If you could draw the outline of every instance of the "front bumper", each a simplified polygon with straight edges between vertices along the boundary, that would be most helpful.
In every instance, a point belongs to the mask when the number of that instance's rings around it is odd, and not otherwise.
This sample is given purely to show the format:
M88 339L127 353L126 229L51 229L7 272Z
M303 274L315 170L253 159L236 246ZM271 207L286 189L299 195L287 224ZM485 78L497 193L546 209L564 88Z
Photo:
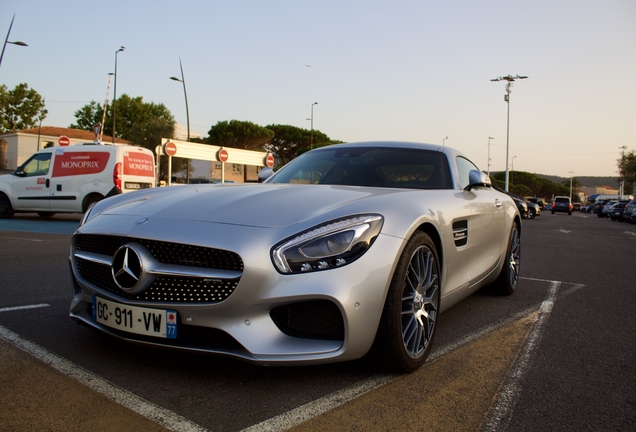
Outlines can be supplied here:
M71 247L71 268L74 290L70 316L77 321L124 340L193 351L201 351L231 356L266 365L276 364L321 363L356 359L365 355L373 343L396 260L403 247L403 240L380 234L372 247L357 261L341 268L305 274L283 275L276 271L270 259L270 247L282 238L279 230L199 222L189 222L176 233L168 226L172 221L153 220L153 227L132 225L123 217L101 217L103 226L82 227L74 237ZM98 233L97 232L135 239L149 239L233 251L244 261L244 269L231 295L217 302L164 301L158 302L146 298L138 299L123 295L92 282L80 271L76 245L77 235ZM177 339L164 339L127 333L101 325L92 319L92 295L124 304L143 307L176 310L178 315Z

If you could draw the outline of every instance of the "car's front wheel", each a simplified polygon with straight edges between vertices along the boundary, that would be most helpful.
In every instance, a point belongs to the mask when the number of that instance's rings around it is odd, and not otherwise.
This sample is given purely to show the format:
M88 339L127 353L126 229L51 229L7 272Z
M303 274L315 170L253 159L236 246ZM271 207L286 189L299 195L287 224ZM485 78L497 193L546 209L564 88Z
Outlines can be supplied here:
M417 231L412 237L403 251L392 279L372 353L382 365L391 370L401 372L411 372L419 368L425 361L431 349L440 308L440 269L436 248L431 238L426 233Z
M530 209L528 209L527 218L529 219L533 219L535 217L535 213L534 210Z
M520 232L517 224L514 224L510 235L505 257L504 265L498 277L493 284L496 292L501 295L511 295L514 291L518 282L520 266L521 253Z

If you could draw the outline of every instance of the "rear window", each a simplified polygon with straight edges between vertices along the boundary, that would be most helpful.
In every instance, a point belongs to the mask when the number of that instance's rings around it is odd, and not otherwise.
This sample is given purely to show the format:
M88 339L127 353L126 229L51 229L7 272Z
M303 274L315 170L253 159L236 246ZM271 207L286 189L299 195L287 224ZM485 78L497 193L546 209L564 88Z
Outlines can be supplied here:
M555 200L555 202L562 202L569 203L569 198L561 198L557 197Z

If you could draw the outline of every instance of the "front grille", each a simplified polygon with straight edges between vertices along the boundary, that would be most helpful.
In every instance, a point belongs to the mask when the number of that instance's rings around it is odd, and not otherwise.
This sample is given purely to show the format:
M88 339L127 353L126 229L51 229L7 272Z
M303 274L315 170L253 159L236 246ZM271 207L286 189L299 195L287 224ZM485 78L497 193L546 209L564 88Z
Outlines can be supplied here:
M111 266L74 256L76 266L82 279L118 297L129 300L163 303L191 303L212 304L224 301L232 294L239 283L239 279L228 279L158 275L152 284L146 291L136 294L129 294L120 289L113 279ZM237 253L217 249L119 236L85 235L77 235L75 241L75 250L89 252L112 257L119 248L125 244L133 241L142 244L149 250L156 260L162 263L194 267L239 271L243 271L243 262Z
M125 244L133 241L141 244L146 247L159 262L170 264L238 271L243 271L243 262L239 255L229 251L177 243L132 238L128 237L85 234L75 235L75 246L76 250L96 253L109 256L113 256L118 249Z
M281 331L289 336L310 339L335 340L344 340L344 322L339 309L333 302L326 300L315 300L290 304L277 307L270 312L270 316L276 325Z

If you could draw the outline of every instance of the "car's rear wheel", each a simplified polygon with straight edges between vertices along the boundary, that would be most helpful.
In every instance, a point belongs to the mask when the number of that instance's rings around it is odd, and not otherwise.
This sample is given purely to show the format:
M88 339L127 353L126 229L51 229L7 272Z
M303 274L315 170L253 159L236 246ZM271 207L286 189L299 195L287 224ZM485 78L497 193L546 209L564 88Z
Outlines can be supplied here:
M497 294L502 295L510 295L515 291L519 276L521 252L520 233L518 226L514 224L510 235L505 257L504 265L498 277L493 284L494 287Z
M400 258L390 286L372 353L383 366L393 371L404 372L411 372L419 368L425 361L431 349L439 312L440 300L440 271L436 248L432 240L426 233L417 231L409 241Z
M1 194L0 195L0 219L7 219L12 217L15 213L10 201L7 197Z
M533 219L535 217L535 213L533 209L528 209L528 211L527 218L529 219Z

